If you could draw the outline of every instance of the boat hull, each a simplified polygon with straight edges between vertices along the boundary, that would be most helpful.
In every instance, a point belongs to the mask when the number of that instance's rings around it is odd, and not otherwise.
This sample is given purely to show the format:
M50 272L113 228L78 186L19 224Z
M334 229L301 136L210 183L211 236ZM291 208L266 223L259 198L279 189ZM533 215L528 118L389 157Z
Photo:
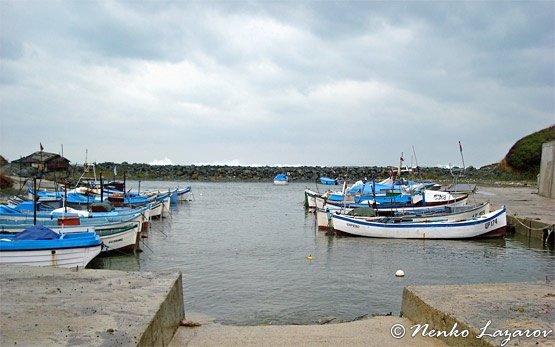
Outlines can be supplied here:
M105 246L102 251L105 252L117 251L122 252L133 252L138 249L139 239L139 223L132 223L134 224L127 225L120 228L115 228L103 230L101 229L95 231L100 237Z
M436 211L426 212L425 210L419 211L415 214L409 212L403 213L393 217L385 217L381 216L373 217L355 217L358 219L366 221L376 221L388 218L392 221L404 221L421 222L448 221L460 221L481 216L490 212L490 202L484 202L484 203L472 206L446 206ZM331 218L331 214L342 214L343 210L339 209L334 210L329 208L325 210L318 209L316 212L317 216L317 224L319 229L333 228L333 222Z
M0 264L22 265L41 266L46 266L66 268L84 267L95 257L101 252L101 246L81 248L57 249L29 251L20 251L0 252Z
M317 206L316 199L319 195L319 194L309 189L305 189L305 205L310 209L315 209Z
M179 188L177 191L177 195L178 201L190 201L191 199L191 187L190 186L183 188Z

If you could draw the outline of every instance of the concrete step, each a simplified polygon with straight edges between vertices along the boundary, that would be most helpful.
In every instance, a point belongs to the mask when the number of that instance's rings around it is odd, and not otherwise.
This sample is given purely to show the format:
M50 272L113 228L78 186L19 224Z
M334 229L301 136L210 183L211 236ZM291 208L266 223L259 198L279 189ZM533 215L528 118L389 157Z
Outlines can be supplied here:
M180 327L170 344L170 347L187 346L250 346L254 347L265 346L335 346L414 346L446 346L443 342L437 339L418 336L414 338L406 334L401 334L404 329L399 326L408 327L413 324L406 318L387 316L383 316L345 323L319 325L287 325L265 326L227 326L200 320L201 327ZM188 320L195 321L195 317L186 316ZM398 339L391 336L398 333Z

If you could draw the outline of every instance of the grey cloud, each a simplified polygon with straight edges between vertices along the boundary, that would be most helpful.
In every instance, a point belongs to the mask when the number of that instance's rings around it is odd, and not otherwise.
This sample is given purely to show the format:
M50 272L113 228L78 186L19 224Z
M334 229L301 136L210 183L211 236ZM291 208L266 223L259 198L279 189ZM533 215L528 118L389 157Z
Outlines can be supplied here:
M0 25L1 93L1 147L8 158L27 153L37 146L17 146L17 125L21 117L41 131L32 134L48 143L65 143L67 153L82 157L83 147L94 148L100 161L146 162L166 157L179 164L236 160L244 164L289 163L327 165L381 165L394 163L402 150L406 155L415 144L421 165L454 162L458 157L457 141L462 139L470 164L478 166L499 160L518 138L553 123L554 101L553 5L548 2L351 2L133 2L13 2L2 2L2 12L7 14ZM91 136L78 136L78 130L63 132L58 127L62 122L72 129L86 130Z

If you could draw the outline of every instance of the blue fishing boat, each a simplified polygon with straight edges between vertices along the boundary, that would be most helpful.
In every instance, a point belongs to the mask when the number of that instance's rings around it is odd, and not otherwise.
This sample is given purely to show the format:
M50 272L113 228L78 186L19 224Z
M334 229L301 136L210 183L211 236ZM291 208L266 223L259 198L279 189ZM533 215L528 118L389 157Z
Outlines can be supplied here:
M81 224L92 225L97 225L104 222L122 222L134 220L135 221L147 222L150 207L149 205L136 208L115 209L109 212L93 212L85 210L79 210L71 208L61 208L48 211L37 211L36 214L31 211L23 210L19 210L15 207L4 205L0 205L0 224L3 221L14 221L27 222L35 220L40 221L46 221L58 223L58 220L73 217L81 218Z
M43 226L32 226L17 234L0 234L0 264L43 266L62 267L68 268L75 267L84 267L95 257L101 252L102 247L102 243L99 236L94 232L85 232L66 234L57 233L50 229Z
M287 174L283 173L278 173L274 178L274 184L279 185L283 185L288 184L289 180L289 178Z
M140 206L145 205L153 201L157 197L140 194L123 193L119 192L105 193L103 197L98 194L88 193L90 194L82 194L80 189L75 189L67 192L55 191L37 191L36 194L39 201L45 199L50 200L55 199L59 201L65 200L68 205L78 206L83 205L90 205L94 203L98 203L102 201L110 201L113 205L118 207L123 206ZM29 193L32 199L33 193L32 189L29 189Z
M337 185L339 184L337 179L334 179L326 177L320 177L320 183L324 185Z

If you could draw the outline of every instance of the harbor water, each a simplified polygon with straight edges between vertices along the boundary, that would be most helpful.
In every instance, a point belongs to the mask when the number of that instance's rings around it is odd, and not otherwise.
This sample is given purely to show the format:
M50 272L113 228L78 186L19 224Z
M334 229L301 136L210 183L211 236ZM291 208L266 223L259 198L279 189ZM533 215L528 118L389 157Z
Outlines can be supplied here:
M400 314L403 287L410 285L490 283L529 281L545 281L547 277L554 280L555 252L537 243L511 236L502 239L480 240L407 240L342 237L316 230L315 216L304 209L304 188L316 189L315 184L299 183L277 186L270 183L223 183L193 182L193 200L171 207L171 217L153 221L147 237L141 241L142 252L132 255L110 255L94 259L88 267L132 271L180 271L183 275L185 313L205 314L221 324L242 325L287 324L307 324L348 321L374 315ZM166 191L170 188L188 185L182 182L141 182L141 189ZM405 277L395 277L395 271L404 270ZM134 188L138 189L138 182L131 182Z

